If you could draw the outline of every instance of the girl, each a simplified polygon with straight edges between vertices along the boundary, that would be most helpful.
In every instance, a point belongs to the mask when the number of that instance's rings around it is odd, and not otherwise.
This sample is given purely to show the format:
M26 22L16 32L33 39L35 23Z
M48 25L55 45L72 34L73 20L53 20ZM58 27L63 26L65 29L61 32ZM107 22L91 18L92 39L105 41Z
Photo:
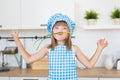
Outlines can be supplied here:
M54 14L49 20L47 25L47 29L50 34L52 34L51 39L51 44L46 45L36 53L31 55L27 52L21 43L18 36L18 31L14 31L12 34L13 37L18 47L20 52L26 61L27 63L31 63L38 60L42 59L44 56L48 55L49 71L48 80L77 80L76 67L76 61L75 57L84 65L88 68L93 68L99 57L102 51L107 45L108 44L106 40L105 42L105 39L102 39L98 40L97 44L97 48L93 56L89 59L85 56L77 45L73 45L71 39L71 35L73 32L75 27L75 23L68 17L64 15L60 14Z

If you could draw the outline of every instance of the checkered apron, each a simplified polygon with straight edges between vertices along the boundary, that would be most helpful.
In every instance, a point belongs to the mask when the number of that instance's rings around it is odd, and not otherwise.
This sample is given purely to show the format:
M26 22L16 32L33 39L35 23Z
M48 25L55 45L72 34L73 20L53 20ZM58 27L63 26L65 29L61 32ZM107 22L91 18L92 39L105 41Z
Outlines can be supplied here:
M49 73L48 80L77 80L76 67L76 61L74 51L72 49L68 51L67 52L67 47L65 46L56 46L54 50L50 49L49 54L49 59L48 57L49 63Z

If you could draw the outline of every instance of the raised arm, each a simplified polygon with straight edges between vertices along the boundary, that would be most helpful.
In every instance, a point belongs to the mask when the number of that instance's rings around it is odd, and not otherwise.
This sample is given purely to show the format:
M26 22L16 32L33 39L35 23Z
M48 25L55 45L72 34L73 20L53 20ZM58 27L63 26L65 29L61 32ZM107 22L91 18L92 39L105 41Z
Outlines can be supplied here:
M89 59L85 56L79 48L80 47L75 46L75 52L77 57L80 62L88 68L93 68L97 61L102 51L108 44L107 40L106 42L105 39L101 39L99 40L98 40L97 44L97 48L93 56Z
M47 46L46 46L41 49L40 48L40 52L39 50L38 52L31 55L26 51L24 47L19 38L19 33L16 29L16 31L13 31L12 34L13 38L15 41L16 45L17 45L19 50L21 54L24 58L27 64L28 63L29 64L42 58L48 53L48 49Z

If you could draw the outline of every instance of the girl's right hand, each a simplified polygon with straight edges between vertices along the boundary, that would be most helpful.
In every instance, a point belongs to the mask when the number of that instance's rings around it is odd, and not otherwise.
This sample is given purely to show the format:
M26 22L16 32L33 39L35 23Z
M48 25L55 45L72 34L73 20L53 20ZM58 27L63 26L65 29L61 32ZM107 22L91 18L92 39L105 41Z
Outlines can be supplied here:
M17 30L11 32L13 33L11 34L14 39L14 40L18 39L19 35L19 31Z

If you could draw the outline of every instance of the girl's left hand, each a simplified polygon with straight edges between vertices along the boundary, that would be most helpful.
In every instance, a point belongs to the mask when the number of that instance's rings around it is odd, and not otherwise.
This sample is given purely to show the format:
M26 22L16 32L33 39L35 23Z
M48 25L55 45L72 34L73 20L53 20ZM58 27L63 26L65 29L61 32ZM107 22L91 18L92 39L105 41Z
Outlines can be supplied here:
M98 48L103 49L106 47L107 47L108 43L105 39L101 39L99 40L98 40L97 44Z

